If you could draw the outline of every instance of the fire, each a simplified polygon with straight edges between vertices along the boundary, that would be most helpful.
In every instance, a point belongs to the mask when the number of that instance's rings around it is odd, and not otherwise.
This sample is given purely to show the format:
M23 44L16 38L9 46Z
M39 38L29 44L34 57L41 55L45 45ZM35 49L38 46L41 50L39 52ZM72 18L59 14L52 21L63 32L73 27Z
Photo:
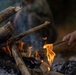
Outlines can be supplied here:
M18 47L20 51L23 51L24 42L20 41L17 43L19 43Z
M40 57L38 53L38 51L36 51L35 54L36 58L39 58Z
M8 52L11 57L11 51L9 45L6 45L6 46L1 49L5 52Z
M28 48L28 57L31 57L32 52L32 48L34 47L30 46Z
M53 44L46 44L42 47L45 48L46 48L47 52L46 54L48 61L50 65L51 66L55 56L55 54L52 50L53 48Z
M41 39L46 40L47 40L47 37L45 37Z

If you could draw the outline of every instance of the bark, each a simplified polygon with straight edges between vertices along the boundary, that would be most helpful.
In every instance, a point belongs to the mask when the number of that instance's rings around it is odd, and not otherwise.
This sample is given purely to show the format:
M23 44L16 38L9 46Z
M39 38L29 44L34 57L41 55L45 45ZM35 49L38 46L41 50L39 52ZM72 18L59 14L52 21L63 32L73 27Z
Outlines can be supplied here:
M76 42L73 42L69 47L68 42L69 41L61 41L63 42L59 42L55 44L54 45L53 50L56 54L60 52L67 51L65 50L72 51L76 51Z
M39 69L30 69L30 71L31 75L65 75L60 73L52 71L43 72Z
M20 9L19 5L18 7L13 7L11 6L6 9L0 12L0 23L7 19L8 18L12 15L16 13L16 12L20 10Z
M25 32L18 35L10 38L8 41L8 43L14 43L22 38L27 35L40 29L44 27L45 27L51 23L47 21L45 23L38 26L30 29L26 31ZM5 44L7 43L3 44L1 45L3 46L7 45Z
M13 45L12 48L12 54L15 60L17 65L20 70L22 75L31 75L28 70L23 60L19 54L18 49L16 45Z
M3 43L4 42L11 37L14 31L14 30L10 22L7 23L7 24L0 28L0 43Z

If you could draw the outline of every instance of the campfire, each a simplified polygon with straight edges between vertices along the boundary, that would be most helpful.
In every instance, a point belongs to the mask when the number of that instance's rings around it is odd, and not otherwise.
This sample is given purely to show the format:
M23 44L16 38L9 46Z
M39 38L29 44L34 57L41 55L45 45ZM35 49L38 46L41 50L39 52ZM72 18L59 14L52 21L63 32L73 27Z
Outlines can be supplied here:
M26 47L26 42L25 44L22 40L21 42L21 38L22 38L27 35L40 29L50 24L51 23L47 21L43 24L39 25L38 26L28 30L27 31L20 34L16 36L14 36L12 37L14 30L10 22L7 23L7 24L0 28L0 49L1 49L3 54L13 58L14 60L15 61L11 63L14 63L16 67L15 69L17 69L18 73L21 73L21 75L40 75L38 74L43 75L62 75L62 74L54 72L51 71L51 68L54 58L58 52L60 52L64 51L64 47L66 51L67 49L69 50L74 48L76 49L74 46L76 45L76 43L74 44L70 47L67 46L67 41L60 42L55 44L47 44L45 41L45 43L42 48L38 49L39 50L34 51L32 46L30 46ZM10 16L15 13L19 10L20 10L19 6L18 8L14 7L10 7L5 10L1 12L0 13L0 23L2 22ZM46 36L45 38L42 39L46 41L48 39L47 38Z

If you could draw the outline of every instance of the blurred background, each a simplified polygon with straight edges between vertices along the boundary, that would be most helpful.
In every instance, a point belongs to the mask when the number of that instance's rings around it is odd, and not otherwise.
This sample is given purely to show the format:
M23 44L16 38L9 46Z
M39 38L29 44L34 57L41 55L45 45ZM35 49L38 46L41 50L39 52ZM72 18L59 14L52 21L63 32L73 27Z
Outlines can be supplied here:
M54 21L58 34L58 38L57 41L61 40L63 37L64 36L69 33L75 30L76 30L76 0L45 0L47 1L50 8L51 9ZM16 4L19 4L21 0L0 0L0 11L1 11L6 8L10 6L12 6Z

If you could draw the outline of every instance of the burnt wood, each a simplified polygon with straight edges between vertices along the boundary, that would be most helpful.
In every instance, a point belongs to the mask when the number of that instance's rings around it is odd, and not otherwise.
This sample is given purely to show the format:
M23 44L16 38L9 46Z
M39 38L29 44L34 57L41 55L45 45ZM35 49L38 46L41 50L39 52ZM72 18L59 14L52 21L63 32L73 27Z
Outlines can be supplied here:
M13 45L12 48L12 54L15 60L17 65L20 70L22 75L31 75L29 72L29 71L26 66L21 56L20 55L19 51L18 53L19 50L16 45Z

